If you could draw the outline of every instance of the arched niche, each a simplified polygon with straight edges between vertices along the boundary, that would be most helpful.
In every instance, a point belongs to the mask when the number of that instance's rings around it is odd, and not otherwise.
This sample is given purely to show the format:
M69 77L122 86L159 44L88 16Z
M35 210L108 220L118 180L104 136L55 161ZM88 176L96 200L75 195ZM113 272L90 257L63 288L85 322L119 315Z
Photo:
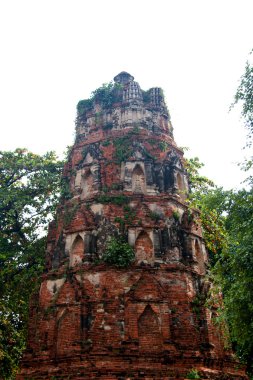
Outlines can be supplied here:
M146 184L145 175L143 170L140 164L137 164L134 168L132 174L132 191L135 193L145 193L146 188Z
M149 263L152 263L154 259L154 250L153 243L146 231L142 231L137 238L135 244L135 251L137 262L145 261Z
M81 198L86 198L92 195L94 180L93 175L89 167L82 176L81 187L82 192L81 194Z
M93 163L94 160L91 154L89 153L91 152L88 152L85 157L83 163L85 164L89 164Z
M81 263L83 258L84 258L84 242L81 236L79 234L75 239L72 245L70 253L70 266L72 267Z
M157 314L155 313L150 305L147 305L143 312L138 320L138 328L139 346L142 351L156 351L160 349L162 344L162 340L159 321Z

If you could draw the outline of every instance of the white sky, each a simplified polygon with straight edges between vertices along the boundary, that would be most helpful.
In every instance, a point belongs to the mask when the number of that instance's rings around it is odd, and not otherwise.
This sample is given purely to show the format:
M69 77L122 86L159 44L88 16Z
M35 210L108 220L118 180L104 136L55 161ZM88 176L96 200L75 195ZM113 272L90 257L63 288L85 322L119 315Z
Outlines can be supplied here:
M76 105L79 100L89 97L91 92L105 82L109 82L121 71L127 71L134 76L144 90L154 86L163 87L174 128L175 140L179 146L189 146L189 156L198 156L205 165L204 174L226 188L239 186L243 175L234 163L242 160L244 155L245 131L238 111L228 112L250 51L253 47L253 0L247 0L126 0L1 0L0 5L0 123L1 129L0 150L12 150L18 147L24 147L39 154L53 149L60 155L73 141Z

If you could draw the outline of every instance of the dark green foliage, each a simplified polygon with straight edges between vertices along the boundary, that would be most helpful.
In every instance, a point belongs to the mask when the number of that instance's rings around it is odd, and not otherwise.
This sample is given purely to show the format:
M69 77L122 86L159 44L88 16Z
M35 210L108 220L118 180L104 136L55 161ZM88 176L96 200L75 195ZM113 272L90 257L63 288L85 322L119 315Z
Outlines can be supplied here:
M139 134L139 130L138 128L134 128L134 129L128 132L128 134L122 137L117 138L113 140L113 143L115 147L115 151L114 155L115 159L119 162L123 162L126 161L133 155L134 151L134 147L133 143L135 140L135 135ZM156 159L145 149L146 148L142 146L142 150L146 156L147 157L151 159Z
M149 89L148 91L143 91L142 89L143 102L145 103L149 103L151 101L150 97L150 93Z
M120 224L120 226L121 232L125 232L125 229L127 225L129 225L128 226L132 224L136 216L136 211L133 210L129 205L125 204L123 208L124 214L124 216L122 217L116 217L114 220L115 222Z
M111 186L111 190L121 190L122 188L122 183L113 183Z
M180 215L177 211L173 211L173 217L177 223L180 219Z
M191 370L190 370L186 376L186 379L201 379L201 378L197 369L193 369Z
M113 128L113 123L111 122L109 122L103 125L103 129L108 130Z
M67 200L72 198L72 194L70 188L69 180L68 177L62 177L61 180L61 186L60 195L63 200Z
M104 108L110 108L112 105L114 101L113 91L114 84L111 82L103 84L101 87L92 92L91 100L92 99L96 102L102 104Z
M108 109L112 107L113 103L115 103L121 100L121 98L122 86L119 84L111 82L104 84L100 87L94 91L92 93L89 99L79 101L77 105L77 107L78 115L81 116L86 112L92 109L94 104L97 103L101 104L104 109Z
M218 256L227 245L228 235L225 226L225 218L223 214L229 198L229 192L224 191L222 188L217 188L211 180L199 174L199 171L204 165L196 158L186 159L186 166L190 183L190 188L189 201L190 207L200 209L201 213L200 216L206 247L208 250L211 260L216 261ZM190 213L188 217L193 217ZM188 218L188 222L192 221Z
M92 109L93 101L92 99L85 99L87 100L82 100L78 102L77 107L78 115L82 115L89 110L91 110Z
M135 257L133 248L121 237L115 238L117 237L113 237L108 241L105 252L103 255L102 259L105 263L121 268L125 268L129 266L134 260Z
M128 205L124 205L123 209L124 213L124 219L126 224L131 224L136 216L136 211L132 210L134 209L132 208Z
M16 369L25 343L25 339L28 310L28 301L32 291L36 288L38 278L42 272L44 264L45 246L45 238L41 238L41 233L48 224L50 214L54 212L60 193L60 173L62 169L62 162L57 161L55 154L51 152L42 156L36 155L24 149L17 149L13 152L0 152L0 311L0 378L7 379L14 378Z
M247 369L249 374L253 374L253 283L252 279L253 267L253 241L252 237L253 225L253 188L251 179L248 182L249 188L238 191L225 191L221 188L214 187L211 182L198 174L198 170L202 165L195 159L190 162L189 166L192 189L190 196L191 205L198 207L201 211L201 221L204 233L205 243L209 253L212 275L217 286L217 292L222 288L224 305L219 312L219 316L217 321L224 332L224 321L228 325L230 341L238 356L242 360L247 364Z
M204 233L205 243L209 253L212 274L217 285L217 292L221 287L223 294L224 305L219 312L219 317L217 321L224 332L224 322L228 324L230 340L239 358L245 362L249 373L253 373L253 365L252 361L253 353L253 284L252 280L253 266L253 241L252 237L253 225L253 189L252 184L249 180L249 189L245 189L238 191L225 191L221 188L214 187L211 182L198 174L198 170L202 165L195 159L190 162L188 169L194 168L190 173L192 188L190 196L190 202L194 207L198 207L201 211L201 221Z
M71 205L66 205L64 208L64 216L63 220L64 222L64 226L66 226L71 222L75 215L79 207L79 205L78 203L74 203Z
M224 301L225 307L222 315L229 324L230 336L233 346L239 356L247 365L248 374L253 375L253 283L252 279L253 267L253 241L252 237L253 225L253 181L251 176L246 180L248 187L239 191L231 191L229 195L229 199L225 198L225 203L226 219L225 223L229 238L228 243L215 267L215 273L218 284L221 284L224 296ZM253 66L247 61L244 73L237 91L235 97L232 107L238 103L242 104L242 113L248 133L247 146L252 148L253 126ZM252 157L243 163L242 168L248 173L253 168Z
M221 285L223 291L225 308L223 312L230 329L230 337L233 345L239 357L246 362L249 373L253 374L253 364L252 360L253 356L253 283L252 279L253 267L253 241L252 237L253 225L253 188L249 190L242 190L235 192L231 195L231 201L226 220L226 227L229 234L229 242L227 246L223 251L221 256L215 267L215 272L217 283Z
M119 224L120 226L120 232L123 233L125 232L125 223L126 225L124 218L120 217L115 217L114 222Z
M164 141L160 141L162 142L159 142L159 147L161 151L165 152L168 148L168 143Z
M114 140L113 143L115 147L115 158L120 162L126 161L129 157L130 158L133 153L133 145L131 140L129 136L123 136L125 137L121 137Z
M199 171L204 165L204 164L200 162L198 157L196 157L192 158L186 159L185 166L187 170L189 179L190 189L191 192L194 193L194 200L197 200L199 196L201 198L203 193L205 193L209 192L210 188L214 188L214 182L207 178L208 177L202 176L199 172Z
M102 144L102 146L106 147L110 145L111 143L111 141L109 140L105 140Z
M129 202L129 198L122 194L116 195L108 195L104 194L99 196L98 195L97 201L101 203L110 203L118 205L122 205L127 203Z
M241 81L234 98L234 102L231 107L232 107L238 103L242 103L242 110L241 114L245 121L246 128L247 128L249 133L248 136L248 145L250 146L252 145L253 127L253 67L250 62L246 62L245 71L241 78ZM253 51L252 49L251 55Z
M150 211L149 216L154 222L157 222L162 219L161 215L156 212Z

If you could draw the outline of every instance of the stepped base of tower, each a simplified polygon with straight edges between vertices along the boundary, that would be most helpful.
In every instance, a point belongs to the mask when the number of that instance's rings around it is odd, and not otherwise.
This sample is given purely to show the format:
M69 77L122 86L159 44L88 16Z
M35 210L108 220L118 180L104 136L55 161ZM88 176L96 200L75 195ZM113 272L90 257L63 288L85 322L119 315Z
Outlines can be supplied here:
M169 353L154 355L142 355L134 354L126 357L116 353L114 354L87 355L81 354L76 356L72 356L55 360L45 361L40 357L36 362L34 359L30 362L28 358L22 362L22 372L17 378L17 380L40 379L73 379L77 380L86 379L125 380L144 379L151 380L166 380L187 379L187 374L189 374L193 368L198 370L201 380L211 379L216 380L246 380L245 371L241 370L237 363L229 361L210 358L205 359L187 354L179 353L173 356Z

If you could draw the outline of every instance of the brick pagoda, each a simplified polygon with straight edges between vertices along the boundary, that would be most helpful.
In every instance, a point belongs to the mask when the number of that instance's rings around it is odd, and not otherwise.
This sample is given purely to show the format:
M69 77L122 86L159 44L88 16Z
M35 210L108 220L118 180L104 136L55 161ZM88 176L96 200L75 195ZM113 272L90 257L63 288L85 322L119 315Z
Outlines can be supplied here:
M17 379L102 379L106 380L149 379L171 380L189 378L198 372L202 379L247 379L244 373L230 352L224 349L224 338L212 322L217 310L204 307L204 300L210 285L205 278L208 257L203 241L198 211L189 210L186 200L188 191L188 178L184 165L183 152L177 146L173 138L173 129L160 87L143 91L131 75L123 71L114 78L114 83L95 90L90 99L79 102L76 124L76 138L63 172L64 190L55 221L50 224L46 252L46 270L43 276L39 294L32 296L27 349ZM123 264L121 259L126 250L129 254ZM111 262L108 258L108 248L112 255Z

